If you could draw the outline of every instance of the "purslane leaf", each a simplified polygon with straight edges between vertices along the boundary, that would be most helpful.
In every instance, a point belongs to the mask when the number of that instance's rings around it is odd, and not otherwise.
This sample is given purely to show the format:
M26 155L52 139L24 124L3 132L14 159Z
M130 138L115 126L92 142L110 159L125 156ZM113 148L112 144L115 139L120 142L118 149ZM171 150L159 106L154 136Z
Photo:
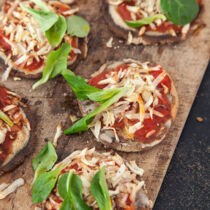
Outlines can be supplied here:
M191 22L196 18L199 12L199 6L196 0L161 0L160 5L161 3L161 7L168 20L177 25L178 25L182 26Z
M98 108L91 112L87 115L81 119L77 121L74 125L69 128L67 128L64 132L65 135L81 132L87 130L88 130L88 126L91 122L95 116L96 115L107 109L110 106L117 101L122 97L128 92L129 88L125 87L119 89L119 93L118 93L111 98L107 100L100 106Z
M15 124L10 120L10 119L4 112L0 110L0 119L4 121L6 123L11 127Z
M67 68L67 58L71 50L71 45L68 43L64 43L58 50L52 51L51 51L47 57L47 62L42 74L42 78L33 85L32 89L34 89L43 84L47 82L48 80L53 78L60 74L63 70Z
M51 142L48 142L45 146L40 152L32 161L32 165L35 172L34 180L41 174L51 169L57 160L57 155L55 150L54 147Z
M61 177L58 182L57 188L60 196L64 199L64 202L62 204L62 209L67 209L70 207L72 208L70 209L81 210L90 210L91 208L83 201L82 194L82 182L80 178L72 172L74 171L72 170L68 173L64 173Z
M164 20L167 18L163 15L161 14L157 14L155 15L154 15L147 17L134 21L126 21L126 24L131 27L141 27L139 26L147 25L155 21L155 20L160 19Z
M63 16L59 15L59 17L57 21L50 29L45 32L45 34L51 46L55 47L59 46L59 45L61 42L65 34L67 27L66 21L64 17Z
M47 172L43 173L40 175L38 177L35 181L32 190L32 199L33 203L39 203L43 201L47 198L54 187L58 178L58 177L60 173L63 168L61 167L59 167L54 170Z
M67 18L67 33L72 36L76 36L80 38L86 37L88 34L90 30L90 26L88 22L89 21L87 21L81 17L76 15L72 15Z
M111 210L112 208L111 200L110 198L108 189L106 181L105 172L105 166L104 166L96 173L91 182L91 192L94 197L95 198L100 209L101 210Z
M42 31L44 32L50 29L57 21L59 17L56 13L52 12L48 12L35 10L31 8L29 8L25 6L21 3L20 5L22 9L26 11L34 17L38 22Z
M77 76L72 72L70 70L66 70L62 72L62 74L65 79L69 84L77 98L81 100L85 100L89 98L88 97L87 95L91 93L103 91L99 89L92 86L88 85L82 77Z
M81 77L77 76L72 72L69 70L64 70L62 73L63 76L69 84L77 98L81 100L84 100L89 99L96 102L100 103L100 104L105 102L107 100L112 97L120 91L119 89L109 89L107 90L99 89L87 84L85 80Z

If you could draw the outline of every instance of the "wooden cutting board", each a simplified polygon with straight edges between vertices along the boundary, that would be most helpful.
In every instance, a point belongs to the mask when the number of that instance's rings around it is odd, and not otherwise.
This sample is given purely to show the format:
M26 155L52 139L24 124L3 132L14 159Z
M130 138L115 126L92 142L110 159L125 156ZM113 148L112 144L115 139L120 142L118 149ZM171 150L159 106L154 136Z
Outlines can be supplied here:
M210 57L210 14L205 8L201 17L201 23L206 26L183 42L175 45L153 46L127 46L114 36L108 29L103 16L101 9L102 2L97 0L80 0L79 3L81 7L81 15L85 17L91 24L91 32L89 38L89 50L87 59L81 62L76 69L75 73L87 78L101 66L104 62L112 60L119 60L125 58L132 58L141 60L142 62L147 61L162 65L165 70L169 72L173 79L179 95L179 107L177 117L169 133L161 144L150 150L140 153L120 153L125 159L132 160L136 160L137 164L145 170L144 177L150 198L154 203L157 196L174 151L200 84ZM32 158L41 150L47 139L52 141L55 133L56 127L59 122L63 122L64 126L71 123L69 115L81 116L76 99L73 95L71 90L62 77L57 78L34 91L31 90L31 86L36 81L24 79L15 82L11 76L3 85L15 91L20 95L28 99L29 104L33 114L36 119L36 129L32 131L36 133L36 144L34 148L34 153L29 156L22 165L12 172L0 177L0 183L10 183L17 178L21 177L25 180L25 184L14 193L10 195L5 199L0 201L0 210L27 210L34 209L31 199L31 183L33 179L33 173L31 165ZM59 154L60 159L62 159L76 149L90 148L94 146L99 150L105 150L101 144L95 142L92 132L88 131L81 134L74 135L60 139L57 149ZM112 49L106 48L106 43L112 35L114 39ZM205 7L210 9L210 1L204 0ZM6 69L2 64L1 69Z

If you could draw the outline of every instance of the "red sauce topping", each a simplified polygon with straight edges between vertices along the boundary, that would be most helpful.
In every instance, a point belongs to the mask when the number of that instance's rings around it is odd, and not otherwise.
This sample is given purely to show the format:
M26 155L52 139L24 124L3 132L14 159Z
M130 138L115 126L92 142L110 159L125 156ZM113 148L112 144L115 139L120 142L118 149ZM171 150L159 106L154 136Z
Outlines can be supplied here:
M11 45L6 42L4 38L6 37L1 31L0 33L0 47L3 48L6 55L11 54Z
M44 60L42 59L39 60L41 61L38 61L34 58L33 57L33 62L29 65L25 64L23 67L23 69L24 69L30 72L38 69L41 68L42 64L43 66Z
M149 143L153 141L153 137L157 135L162 127L167 121L167 120L171 118L171 105L166 94L164 94L164 90L163 85L165 85L169 90L170 92L171 85L171 81L167 74L162 81L161 81L157 87L161 93L161 97L158 97L158 104L154 107L154 110L160 112L163 116L164 117L159 117L153 114L153 119L149 118L150 119L144 119L144 127L138 130L134 133L134 139L145 143ZM100 83L98 82L107 78L107 75L109 75L113 72L118 72L121 68L124 72L126 70L128 66L127 64L117 66L115 69L110 69L106 71L103 72L90 80L88 81L89 85L102 89L107 85L101 85L97 83ZM117 130L124 129L126 124L133 125L140 121L138 120L130 120L126 118L122 120L116 119L114 124L113 127ZM160 67L160 70L156 71L151 71L148 73L154 76L154 78L158 77L158 75L162 73L162 69ZM130 107L128 107L128 111L129 110L133 109L133 103L130 103ZM146 136L148 133L153 131L154 129L154 131L151 136L147 137ZM136 113L140 112L139 111L139 106L136 110ZM122 97L120 100L124 100ZM148 111L145 113L149 113Z
M132 20L130 11L127 10L127 3L123 3L121 4L117 7L117 11L118 11L123 20Z

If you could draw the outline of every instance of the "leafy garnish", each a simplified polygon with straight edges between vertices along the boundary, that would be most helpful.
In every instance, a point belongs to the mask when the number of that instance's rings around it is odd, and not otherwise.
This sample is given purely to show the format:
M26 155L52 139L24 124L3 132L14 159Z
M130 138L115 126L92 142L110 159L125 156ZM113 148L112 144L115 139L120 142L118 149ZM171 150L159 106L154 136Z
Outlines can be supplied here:
M108 189L106 181L105 172L105 166L104 166L96 173L91 182L91 192L94 197L95 198L100 209L101 210L111 210L112 208L111 200L110 198Z
M68 173L64 173L61 177L58 182L57 188L60 196L64 199L64 202L62 203L61 210L67 209L80 210L89 210L91 209L84 201L82 197L82 182L80 178L75 174L74 175L73 170L72 170Z
M10 120L10 119L4 112L0 110L0 119L4 121L6 123L11 127L15 124Z
M29 8L25 6L21 3L20 4L21 8L26 11L34 17L38 22L42 31L44 32L48 30L57 22L59 17L58 16L56 13L52 12L41 11L35 10L31 8Z
M90 26L88 22L89 21L87 21L81 17L76 15L72 15L67 18L67 33L72 36L76 36L80 38L86 37L88 34L90 30Z
M34 180L36 180L39 175L51 169L57 160L57 155L55 150L54 147L51 142L48 142L45 146L40 152L32 161L32 165L35 172Z
M50 12L50 10L48 6L47 7L46 3L41 0L30 0L33 2L43 11L48 12Z
M32 190L32 199L33 203L39 203L43 201L48 197L55 185L57 180L60 173L63 168L62 165L54 170L47 172L43 173L40 175L38 177L35 181Z
M88 98L88 94L96 92L100 92L101 90L101 89L96 88L87 84L85 80L81 77L77 76L71 71L66 69L67 70L62 71L62 74L63 76L69 84L74 92L74 93L78 99L83 100L89 99Z
M195 19L198 14L199 10L199 6L196 0L161 0L161 7L168 20L177 25L178 25L182 26L191 22Z
M83 131L88 130L88 126L92 121L95 115L96 115L107 109L110 106L117 101L122 97L128 92L129 88L125 87L123 88L119 88L117 93L112 97L107 100L99 107L81 119L77 121L74 125L69 128L67 128L64 132L64 134L70 134L77 133Z
M47 60L46 65L43 71L42 78L33 85L32 89L34 89L43 84L47 82L48 80L53 78L60 74L63 70L67 68L67 59L69 54L71 50L71 45L68 43L64 43L58 50L52 51L51 51L47 57Z
M22 4L20 4L21 8L23 9L33 16L38 22L42 31L45 32L46 37L51 45L51 46L56 47L60 44L65 34L67 29L67 25L66 21L64 17L60 15L58 15L54 12L51 12L47 5L42 1L40 0L31 0L42 10L40 11L36 10L27 7Z
M65 19L63 16L59 15L58 21L48 30L45 33L46 36L51 46L56 47L60 44L66 32L67 28L66 20Z
M167 18L163 15L161 14L157 14L155 15L154 15L147 17L134 21L126 21L126 24L131 27L141 27L139 26L147 25L155 21L155 20L160 19L164 20Z
M65 70L61 72L63 76L69 84L77 98L81 100L84 100L89 99L96 102L100 103L104 103L104 102L112 97L116 94L119 93L119 89L109 89L107 90L99 89L87 84L85 80L81 77L80 76L76 76L72 71L68 70Z

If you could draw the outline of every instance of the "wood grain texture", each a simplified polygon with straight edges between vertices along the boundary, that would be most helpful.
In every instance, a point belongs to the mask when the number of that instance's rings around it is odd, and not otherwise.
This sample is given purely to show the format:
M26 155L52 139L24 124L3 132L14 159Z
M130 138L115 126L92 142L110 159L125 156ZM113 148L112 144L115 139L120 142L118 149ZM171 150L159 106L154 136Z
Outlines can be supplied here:
M105 62L112 60L119 60L125 58L131 58L138 59L142 61L150 61L162 65L165 70L169 72L173 79L178 92L180 105L178 111L177 117L173 126L163 142L150 150L140 153L118 153L126 159L130 160L135 159L139 166L145 169L144 177L147 187L149 196L154 203L159 190L184 125L208 63L210 54L210 13L205 8L201 17L201 24L207 24L204 28L190 37L185 41L175 45L153 46L127 46L110 32L104 20L101 10L102 2L97 0L81 0L77 2L81 5L81 15L87 19L91 24L92 29L89 38L89 52L87 58L79 64L75 71L77 74L87 78L101 66ZM5 199L0 201L0 209L5 210L27 210L34 209L31 199L31 183L33 179L33 171L31 166L31 162L33 158L45 144L46 138L52 141L55 133L56 127L61 120L66 126L71 124L69 117L70 113L80 118L81 114L78 108L77 101L68 85L61 77L57 78L34 91L30 90L34 81L24 79L15 82L11 76L8 81L3 83L5 86L23 96L27 96L33 114L37 116L37 124L35 132L37 137L33 153L25 161L22 165L12 172L0 177L0 183L4 182L9 183L15 179L21 177L25 179L25 185L20 188L14 193L10 195ZM80 134L76 134L68 137L64 137L59 141L57 149L60 159L62 159L74 150L86 147L90 148L94 146L99 150L104 150L104 148L100 143L96 143L91 132L89 131ZM113 39L113 49L106 48L106 43L112 35ZM210 1L204 0L204 7L210 9Z

